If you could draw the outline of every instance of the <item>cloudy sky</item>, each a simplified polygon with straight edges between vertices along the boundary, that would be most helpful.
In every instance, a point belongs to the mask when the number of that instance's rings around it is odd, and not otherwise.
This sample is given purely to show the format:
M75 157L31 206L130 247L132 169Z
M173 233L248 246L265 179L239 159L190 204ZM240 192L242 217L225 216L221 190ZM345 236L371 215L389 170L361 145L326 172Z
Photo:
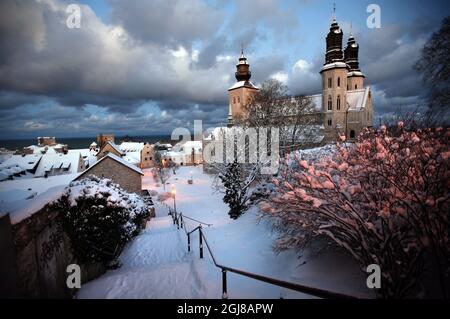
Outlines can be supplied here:
M227 89L234 81L235 65L243 43L252 69L253 81L257 84L269 78L276 78L286 83L292 94L320 94L321 85L319 71L324 61L325 38L328 31L333 10L333 0L238 0L83 0L78 2L62 0L0 0L0 139L36 137L43 134L62 137L93 136L100 132L110 132L119 135L146 135L170 133L175 127L192 127L193 119L203 120L205 128L225 121L227 113ZM419 76L411 69L425 42L450 12L448 1L392 0L336 0L336 16L344 32L345 42L351 26L360 46L361 67L374 91L376 113L380 115L415 104L423 93ZM73 2L81 7L81 29L71 29L66 26L67 6ZM366 10L370 2L381 6L381 29L368 29L366 22L369 15Z

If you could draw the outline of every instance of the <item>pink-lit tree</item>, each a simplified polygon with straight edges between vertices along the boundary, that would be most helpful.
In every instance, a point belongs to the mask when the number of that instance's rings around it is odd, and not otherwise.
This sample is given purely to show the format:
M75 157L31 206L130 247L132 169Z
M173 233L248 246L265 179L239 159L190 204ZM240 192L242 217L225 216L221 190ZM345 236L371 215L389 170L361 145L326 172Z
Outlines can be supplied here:
M422 292L421 275L426 268L437 275L442 294L448 297L448 291L445 282L448 278L450 250L450 154L449 145L450 129L419 129L407 132L400 121L397 129L389 131L383 126L378 130L365 130L355 144L338 144L334 153L313 163L309 163L297 155L288 157L278 178L274 180L275 192L271 199L261 203L262 211L277 219L282 230L282 234L276 245L278 249L303 248L315 238L323 238L343 248L355 258L363 270L370 264L379 264L382 272L382 287L377 291L380 297L407 297Z

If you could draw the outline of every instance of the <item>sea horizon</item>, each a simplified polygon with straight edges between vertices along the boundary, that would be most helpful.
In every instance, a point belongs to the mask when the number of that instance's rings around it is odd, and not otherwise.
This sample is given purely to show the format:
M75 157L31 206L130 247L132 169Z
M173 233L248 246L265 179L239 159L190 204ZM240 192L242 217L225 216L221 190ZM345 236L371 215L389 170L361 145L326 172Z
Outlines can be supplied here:
M115 136L115 142L118 144L122 143L125 139L130 140L134 142L147 142L152 144L157 142L166 143L171 143L173 144L178 141L171 140L171 134L162 134L160 135L144 135L130 136L132 135ZM0 148L4 148L13 151L21 150L23 148L32 145L37 145L37 140L38 136L32 138L3 139L0 139ZM59 138L56 135L56 142L62 144L67 144L70 149L78 149L89 148L90 144L97 139L96 136L88 137L63 137Z

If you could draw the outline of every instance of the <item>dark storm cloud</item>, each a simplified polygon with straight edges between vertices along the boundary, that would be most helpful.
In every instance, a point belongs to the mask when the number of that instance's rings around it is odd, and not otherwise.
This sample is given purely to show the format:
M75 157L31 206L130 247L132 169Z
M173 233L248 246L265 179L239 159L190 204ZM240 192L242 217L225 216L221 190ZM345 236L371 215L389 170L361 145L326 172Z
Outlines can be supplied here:
M115 0L109 0L111 7L111 19L113 23L121 25L135 38L143 42L154 43L171 46L175 48L180 44L188 46L194 41L203 39L207 39L214 35L223 20L223 15L218 8L208 5L204 1L198 0L182 1L184 0L156 0L152 1L144 0L133 0L129 1Z

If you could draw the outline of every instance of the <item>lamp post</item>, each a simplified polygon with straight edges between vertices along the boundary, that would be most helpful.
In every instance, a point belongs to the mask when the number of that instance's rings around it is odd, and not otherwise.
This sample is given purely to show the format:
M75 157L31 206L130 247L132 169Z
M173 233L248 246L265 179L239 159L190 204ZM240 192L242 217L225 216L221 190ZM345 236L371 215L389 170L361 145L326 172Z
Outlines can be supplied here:
M176 189L174 184L172 184L172 191L171 191L173 199L174 207L175 214L176 212Z

